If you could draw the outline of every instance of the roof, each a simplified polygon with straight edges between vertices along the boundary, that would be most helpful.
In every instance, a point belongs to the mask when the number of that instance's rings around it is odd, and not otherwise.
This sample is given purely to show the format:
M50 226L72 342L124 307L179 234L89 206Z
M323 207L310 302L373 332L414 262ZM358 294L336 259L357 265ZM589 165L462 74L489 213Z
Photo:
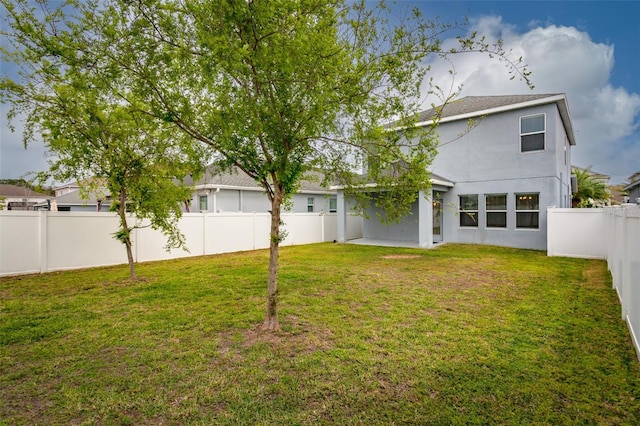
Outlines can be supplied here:
M431 172L431 176L430 180L433 186L434 185L439 185L447 187L453 187L456 183L452 181L439 175L432 173Z
M430 183L434 186L450 187L450 188L455 186L455 182L436 174L432 173L430 175ZM359 186L359 188L377 188L378 184L371 182ZM336 190L342 190L346 188L344 185L336 185L329 188Z
M95 181L97 186L102 186L102 187L106 186L106 179L104 178L89 177L84 179L80 182L76 181L69 182L55 187L54 190L58 190L66 188L80 188L91 184Z
M628 179L630 183L630 184L624 187L624 190L627 191L636 187L640 186L640 171L638 171L630 176Z
M603 174L592 170L591 167L585 168L580 167L571 165L572 172L577 171L581 171L586 172L589 176L598 181L602 182L606 184L610 181L611 177L610 175Z
M469 96L456 100L450 102L440 106L423 111L419 115L417 126L424 126L432 123L438 110L441 109L441 116L440 123L461 120L493 114L536 106L554 103L558 106L558 109L571 145L576 144L567 103L566 98L564 94L538 94L536 95L513 95L491 96Z
M58 206L93 206L97 204L98 197L96 193L91 193L88 198L82 198L80 190L76 190L57 197L46 197L52 200L55 200ZM101 197L104 201L102 206L110 204L110 200L104 200L105 197ZM44 201L37 204L38 206L42 206L47 203Z
M192 184L197 188L210 188L233 189L264 191L264 190L257 182L235 166L230 172L218 172L214 166L209 166L206 171L204 177L195 182L185 180L185 184ZM307 172L305 175L306 179L301 181L300 191L305 192L317 192L326 193L331 191L321 185L323 180L323 173L315 172Z
M8 197L17 197L40 198L49 198L49 196L45 194L39 193L28 188L10 184L0 184L0 195Z

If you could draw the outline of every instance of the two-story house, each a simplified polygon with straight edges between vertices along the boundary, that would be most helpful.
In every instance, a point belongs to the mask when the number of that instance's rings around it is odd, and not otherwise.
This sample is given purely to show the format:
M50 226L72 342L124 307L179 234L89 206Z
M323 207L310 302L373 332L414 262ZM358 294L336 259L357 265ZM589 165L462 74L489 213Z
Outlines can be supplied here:
M471 96L446 104L442 109L441 120L437 128L439 140L438 153L431 166L432 187L427 194L421 193L412 209L412 214L397 224L382 224L376 218L376 208L372 205L363 224L363 239L373 241L390 241L421 247L429 247L438 242L476 243L535 249L546 249L546 210L548 206L571 207L571 147L576 144L566 97L562 94L539 95ZM341 242L346 241L346 201L343 192L338 191L338 237ZM436 111L432 109L421 113L418 125L425 126L431 125Z

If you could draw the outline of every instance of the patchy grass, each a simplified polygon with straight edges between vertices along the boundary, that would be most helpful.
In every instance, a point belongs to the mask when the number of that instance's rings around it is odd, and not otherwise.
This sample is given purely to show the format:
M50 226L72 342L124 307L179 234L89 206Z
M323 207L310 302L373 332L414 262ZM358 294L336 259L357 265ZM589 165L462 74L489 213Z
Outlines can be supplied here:
M603 261L546 257L542 252L479 246L447 245L431 251L359 246L323 244L282 248L280 282L280 333L266 335L259 330L265 305L268 252L262 251L142 264L137 268L144 281L129 282L125 266L0 279L0 425L122 424L640 424L640 368Z

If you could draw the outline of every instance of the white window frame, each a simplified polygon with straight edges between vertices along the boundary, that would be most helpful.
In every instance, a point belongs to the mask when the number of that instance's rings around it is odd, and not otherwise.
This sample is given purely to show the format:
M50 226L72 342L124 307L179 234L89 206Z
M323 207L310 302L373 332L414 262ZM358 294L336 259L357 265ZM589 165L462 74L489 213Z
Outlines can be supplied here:
M479 219L478 215L479 211L479 207L478 194L461 194L458 196L459 206L459 219L458 223L460 228L474 228L474 229L479 227ZM463 197L476 197L476 209L463 209ZM463 216L463 214L475 219L473 225L466 224L462 224Z
M307 212L314 212L315 210L315 197L307 197Z
M519 131L520 129L519 145L520 153L525 154L530 153L541 152L546 150L546 144L547 140L546 135L546 113L539 113L525 116L520 116L519 121ZM522 132L522 120L528 118L536 117L541 115L543 118L544 128L542 131L526 132ZM543 134L543 145L542 149L539 149L523 151L523 144L522 137L527 136L537 135L538 134Z
M206 195L200 195L198 196L198 200L199 210L202 211L208 211L208 196ZM202 208L203 206L203 200L204 202L204 209Z
M538 231L540 228L540 193L532 192L524 192L520 193L515 193L515 199L516 229L521 230L525 230ZM537 227L533 227L527 226L523 227L518 225L518 215L526 213L528 214L532 213L537 214ZM536 196L537 198L538 209L534 210L535 209L518 209L518 201L520 197L525 197L527 196Z
M490 194L485 194L485 224L486 228L493 229L506 229L508 226L508 216L507 212L508 208L508 193L492 193ZM492 196L504 196L505 200L504 209L490 209L490 208L487 202L487 198ZM490 213L503 213L505 217L504 226L500 226L490 225L489 216Z
M335 197L330 197L329 200L329 212L332 213L337 213L337 198Z

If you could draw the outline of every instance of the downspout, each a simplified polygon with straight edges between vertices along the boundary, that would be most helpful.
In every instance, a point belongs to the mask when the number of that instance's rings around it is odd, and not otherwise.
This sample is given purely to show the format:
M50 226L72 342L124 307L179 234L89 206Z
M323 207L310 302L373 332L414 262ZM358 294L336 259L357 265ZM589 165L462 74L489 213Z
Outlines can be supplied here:
M218 212L217 207L217 193L221 192L220 191L220 187L219 187L214 191L212 192L213 196L213 212L216 213Z

